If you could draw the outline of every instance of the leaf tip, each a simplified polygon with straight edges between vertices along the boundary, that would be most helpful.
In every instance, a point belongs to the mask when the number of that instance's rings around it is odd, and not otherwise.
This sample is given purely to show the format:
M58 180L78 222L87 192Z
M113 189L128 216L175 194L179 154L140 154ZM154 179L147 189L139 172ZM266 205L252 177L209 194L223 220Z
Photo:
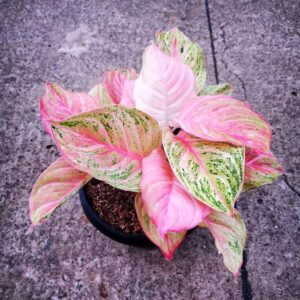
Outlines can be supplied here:
M172 260L173 256L173 253L167 253L169 254L164 254L164 256L166 260L167 262L168 260L168 262Z
M232 273L234 279L237 279L240 275L240 267L238 270Z

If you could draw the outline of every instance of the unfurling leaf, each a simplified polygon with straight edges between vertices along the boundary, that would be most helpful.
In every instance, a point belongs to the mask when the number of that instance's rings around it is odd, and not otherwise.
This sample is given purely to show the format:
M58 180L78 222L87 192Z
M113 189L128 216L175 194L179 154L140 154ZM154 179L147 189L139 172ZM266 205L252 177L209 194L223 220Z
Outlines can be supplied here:
M100 180L102 180L118 188L131 191L139 191L139 184L141 177L141 160L150 154L152 150L161 145L161 133L158 124L153 118L142 112L136 109L131 109L118 105L110 106L91 112L78 115L61 122L55 122L52 126L54 133L56 143L64 158L75 167Z
M55 83L46 83L46 89L45 94L41 100L40 105L40 110L41 118L45 129L51 136L52 134L50 122L54 121L61 121L74 115L85 112L98 109L101 105L98 99L90 96L90 95L83 93L74 93L66 91Z
M124 102L125 102L133 99L127 99L128 95L125 91L125 89L129 89L128 88L128 82L132 82L136 79L137 75L135 70L131 68L132 69L122 69L111 71L109 71L104 74L104 78L103 85L107 93L112 100L115 104L121 104L125 105ZM123 103L120 103L122 99L123 97ZM129 87L131 87L132 84L130 84Z
M229 84L225 83L226 84L210 85L205 85L202 91L201 90L200 96L211 95L216 95L220 94L227 95L231 95L231 94L233 90L231 86Z
M31 192L29 203L30 217L32 224L37 225L41 220L50 216L53 211L67 200L91 178L89 175L74 168L61 158L50 165L39 177L35 183Z
M165 130L163 136L163 146L173 171L179 180L188 191L196 198L205 204L216 210L230 214L233 209L235 201L241 190L243 182L244 164L244 147L237 147L227 143L221 143L206 141L182 131L176 136L169 130Z
M252 111L249 105L245 102L236 100L231 97L223 95L207 96L198 97L189 102L183 109L177 121L182 129L191 134L200 138L211 141L228 142L238 146L246 146L260 152L269 152L270 148L271 133L271 129L268 123L259 115Z
M196 87L197 95L200 94L204 86L206 79L206 70L205 70L203 54L201 47L196 43L194 43L186 36L180 31L176 28L169 31L157 33L156 38L156 43L159 48L164 52L169 55L173 57L177 57L181 59L181 61L188 65L192 70L195 76Z
M160 126L163 127L168 126L170 121L174 118L178 116L179 112L186 102L196 95L195 84L195 78L193 73L189 67L183 63L177 58L172 57L165 54L154 45L150 45L145 51L143 58L143 64L141 72L135 83L133 94L137 108L147 113L157 120Z
M165 156L163 149L159 148L153 151L149 156L143 159L142 164L142 173L141 188L143 201L149 215L154 222L161 236L163 236L168 232L179 232L191 229L199 225L203 218L210 213L210 208L197 200L184 189L173 173Z
M238 273L243 261L243 250L245 246L246 236L246 230L245 225L240 215L237 210L234 210L234 214L231 216L226 215L226 214L214 211L208 216L206 217L203 225L208 228L211 232L214 238L217 249L221 252L223 256L224 264L230 272L231 272L236 276Z
M259 187L263 185L271 183L273 181L282 174L282 168L281 166L275 157L271 152L258 154L253 150L248 148L246 149L245 172L245 176L244 180L243 191L245 191Z
M167 233L163 236L160 235L156 226L152 221L147 212L144 206L141 194L137 194L135 200L135 209L140 223L144 233L156 246L160 248L161 251L167 260L171 260L174 252L179 246L185 238L186 232Z

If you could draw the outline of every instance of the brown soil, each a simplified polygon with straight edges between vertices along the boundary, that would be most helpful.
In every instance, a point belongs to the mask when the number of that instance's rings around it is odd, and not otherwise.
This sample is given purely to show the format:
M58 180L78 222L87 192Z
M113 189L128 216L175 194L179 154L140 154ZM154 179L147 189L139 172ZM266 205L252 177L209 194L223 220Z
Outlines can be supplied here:
M93 179L87 183L85 187L85 190L88 200L97 214L107 222L116 228L127 233L143 233L137 217L134 206L134 200L136 193L127 191L120 190L112 187L104 182L94 179Z

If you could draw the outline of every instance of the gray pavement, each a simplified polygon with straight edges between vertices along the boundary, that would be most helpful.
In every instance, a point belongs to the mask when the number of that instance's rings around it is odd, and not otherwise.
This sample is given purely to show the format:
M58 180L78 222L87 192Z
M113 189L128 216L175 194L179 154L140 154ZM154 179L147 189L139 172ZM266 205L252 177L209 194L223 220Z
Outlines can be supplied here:
M142 50L153 38L156 31L177 26L193 39L201 44L206 55L206 64L210 83L216 81L204 1L2 1L0 3L0 68L1 104L0 108L1 154L0 158L2 178L0 185L0 299L242 299L241 278L235 279L227 272L208 232L199 229L189 236L170 262L166 262L157 250L143 250L120 245L100 234L85 219L77 195L31 234L26 234L29 226L27 203L31 187L40 172L59 156L50 139L43 131L39 118L39 100L43 93L43 82L47 80L56 82L71 90L88 90L97 82L105 69L131 66L140 69ZM296 1L214 1L209 2L219 81L232 83L235 88L234 97L245 99L271 123L274 131L272 149L285 168L285 176L271 185L243 194L238 203L248 230L247 254L248 258L248 275L254 299L300 299L299 231L300 167L299 153L300 103L299 7Z

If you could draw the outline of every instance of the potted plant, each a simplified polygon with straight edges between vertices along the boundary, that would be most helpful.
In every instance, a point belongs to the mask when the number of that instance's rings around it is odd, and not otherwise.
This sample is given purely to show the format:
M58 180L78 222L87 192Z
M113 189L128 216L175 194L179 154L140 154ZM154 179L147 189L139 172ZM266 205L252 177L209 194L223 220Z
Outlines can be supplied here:
M207 85L202 51L198 44L191 42L181 31L174 30L157 33L155 42L145 49L140 75L133 69L105 72L103 83L96 86L88 93L74 93L66 91L54 83L47 83L45 93L40 103L41 118L46 131L51 135L62 156L40 175L33 187L29 202L31 223L35 226L48 217L72 195L80 189L81 200L84 210L93 224L104 233L121 242L143 246L152 243L159 247L166 259L170 260L174 252L184 239L188 231L199 226L208 228L214 237L217 248L223 255L225 265L232 273L237 274L242 263L242 253L245 245L246 231L244 223L239 213L234 207L240 193L271 182L281 174L281 167L270 150L271 126L245 102L230 97L232 90L228 84Z

